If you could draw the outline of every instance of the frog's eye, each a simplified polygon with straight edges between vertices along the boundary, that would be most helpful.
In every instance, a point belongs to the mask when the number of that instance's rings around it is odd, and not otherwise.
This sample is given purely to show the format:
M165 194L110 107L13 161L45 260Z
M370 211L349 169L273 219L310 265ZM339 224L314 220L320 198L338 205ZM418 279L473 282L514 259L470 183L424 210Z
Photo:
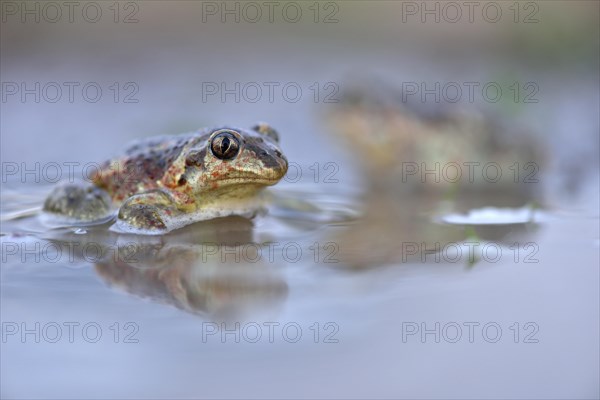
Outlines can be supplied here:
M212 138L211 146L211 150L214 155L218 158L224 160L228 160L234 158L238 154L240 147L240 142L236 136L229 132L223 132L216 135Z
M259 122L251 128L253 130L266 136L270 137L273 141L278 142L279 142L279 135L277 131L268 124L263 122Z

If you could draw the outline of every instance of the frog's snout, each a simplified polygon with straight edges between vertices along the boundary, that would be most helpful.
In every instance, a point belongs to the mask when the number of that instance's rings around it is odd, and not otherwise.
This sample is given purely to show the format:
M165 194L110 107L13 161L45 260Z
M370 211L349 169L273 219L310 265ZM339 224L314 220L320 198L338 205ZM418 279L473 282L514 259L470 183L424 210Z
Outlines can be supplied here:
M288 161L286 157L280 152L276 151L277 160L279 165L279 170L280 174L279 179L280 179L284 177L288 170Z
M273 158L275 162L271 167L273 175L274 180L278 181L283 178L286 174L288 170L288 160L279 150L275 150Z
M265 175L268 176L268 179L274 182L276 182L283 178L287 172L288 168L288 161L281 151L277 149L269 149L268 151L266 150L261 151L259 155L263 162Z

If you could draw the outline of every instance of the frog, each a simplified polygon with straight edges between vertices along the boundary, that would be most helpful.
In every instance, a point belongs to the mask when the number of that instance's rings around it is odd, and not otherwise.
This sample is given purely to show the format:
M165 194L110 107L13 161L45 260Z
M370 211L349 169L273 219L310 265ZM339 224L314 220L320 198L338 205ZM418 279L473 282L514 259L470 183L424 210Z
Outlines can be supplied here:
M44 202L43 211L46 215L74 224L91 224L117 218L109 229L144 234L160 234L169 232L195 222L233 215L253 217L262 207L263 189L279 182L287 174L288 162L280 147L278 132L267 123L261 122L248 129L243 129L226 126L201 129L188 133L147 138L133 143L122 154L99 165L85 182L61 184L54 188Z

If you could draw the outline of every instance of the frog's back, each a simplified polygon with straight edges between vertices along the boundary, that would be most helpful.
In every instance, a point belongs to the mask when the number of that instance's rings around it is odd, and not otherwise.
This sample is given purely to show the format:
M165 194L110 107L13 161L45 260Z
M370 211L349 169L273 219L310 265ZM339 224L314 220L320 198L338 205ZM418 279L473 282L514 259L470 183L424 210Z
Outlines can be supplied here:
M184 134L152 137L133 142L127 149L123 155L107 161L101 165L100 170L93 177L94 184L104 189L117 201L121 201L135 194L161 187L161 180L178 159L186 147L192 146L204 138L203 131Z

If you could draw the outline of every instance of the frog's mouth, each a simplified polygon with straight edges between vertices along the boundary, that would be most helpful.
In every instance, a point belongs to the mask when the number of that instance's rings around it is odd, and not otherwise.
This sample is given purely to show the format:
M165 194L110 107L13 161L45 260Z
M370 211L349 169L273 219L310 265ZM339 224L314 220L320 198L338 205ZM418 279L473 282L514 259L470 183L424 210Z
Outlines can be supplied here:
M283 178L287 172L288 168L288 164L285 158L282 157L277 159L274 165L266 167L262 165L263 166L245 165L242 170L232 171L229 176L225 175L219 181L219 186L232 185L255 185L270 186L275 184Z
M281 180L281 177L276 177L270 178L262 176L242 176L223 179L218 182L219 187L234 186L270 186L275 184Z

